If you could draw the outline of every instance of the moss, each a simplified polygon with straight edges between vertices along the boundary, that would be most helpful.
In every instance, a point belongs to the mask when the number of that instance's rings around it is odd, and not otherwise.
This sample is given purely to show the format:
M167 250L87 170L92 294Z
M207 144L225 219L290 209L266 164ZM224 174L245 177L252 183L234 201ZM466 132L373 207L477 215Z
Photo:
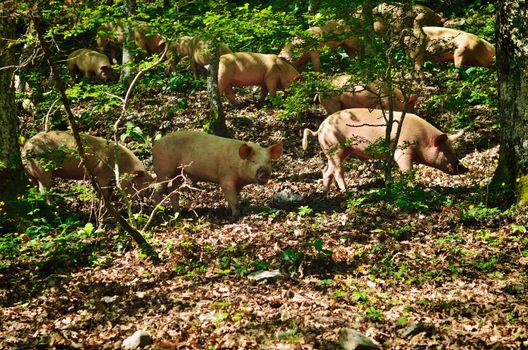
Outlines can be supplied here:
M528 205L528 174L520 176L516 179L516 189L518 201L517 201L519 205L523 206Z

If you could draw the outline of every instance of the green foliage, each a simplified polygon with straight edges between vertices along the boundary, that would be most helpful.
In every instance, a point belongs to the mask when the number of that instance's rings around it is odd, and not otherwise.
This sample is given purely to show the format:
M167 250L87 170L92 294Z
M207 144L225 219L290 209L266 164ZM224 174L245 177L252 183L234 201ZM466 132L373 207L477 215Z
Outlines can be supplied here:
M465 209L462 210L460 214L461 220L466 223L483 223L481 222L491 223L500 219L506 216L509 212L508 210L504 211L498 208L494 207L488 207L482 203L477 204L479 205L470 205Z
M428 212L436 208L441 205L446 205L450 203L449 199L441 194L430 190L427 190L420 186L416 185L410 185L405 181L397 181L391 185L389 189L383 188L375 189L363 196L355 197L353 193L349 193L349 197L347 200L347 209L352 210L366 205L371 203L375 203L380 201L389 201L388 208L394 206L400 209L411 212Z

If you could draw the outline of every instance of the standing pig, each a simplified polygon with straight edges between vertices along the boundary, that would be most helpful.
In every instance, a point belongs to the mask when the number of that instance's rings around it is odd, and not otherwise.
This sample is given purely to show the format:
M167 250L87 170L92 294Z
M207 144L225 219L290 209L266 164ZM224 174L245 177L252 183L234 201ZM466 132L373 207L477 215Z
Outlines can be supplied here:
M161 195L167 190L167 183L179 175L183 169L184 173L193 181L206 181L220 184L233 216L239 216L238 201L238 195L243 187L249 184L256 183L263 185L267 183L271 174L271 161L279 158L282 153L282 144L276 144L267 148L262 147L254 143L219 137L196 131L185 130L172 133L165 136L155 143L153 147L153 166L157 177L157 181L161 183L158 193L158 203L161 199ZM179 210L178 196L174 194L171 199L175 211Z
M84 180L86 175L77 152L74 137L69 133L60 131L40 132L27 141L22 150L24 164L29 175L38 184L40 192L45 192L51 185L52 176L67 179ZM114 176L114 143L101 138L81 133L81 139L85 149L88 168L92 171L101 187L108 192L108 188ZM122 187L130 194L147 187L153 180L152 175L146 171L141 161L129 150L119 144L118 161L119 170L122 175L128 174L122 181Z
M67 65L69 73L72 78L78 78L80 75L91 79L94 77L105 82L109 80L112 75L112 71L110 61L106 55L93 50L85 49L78 49L70 54L67 59Z
M316 132L305 128L302 143L303 150L307 148L308 135L317 136L322 149L328 159L328 163L323 172L323 184L324 188L327 192L334 178L341 191L346 191L342 163L350 156L360 159L368 159L372 157L367 150L368 146L385 138L386 127L387 123L381 110L362 109L348 109L332 114L324 120ZM405 114L397 149L394 156L395 160L401 171L407 171L411 169L413 163L424 164L441 170L451 175L466 173L468 169L461 165L449 142L460 135L450 137L440 131L423 119L413 114ZM402 112L394 112L394 120L399 122ZM392 138L396 133L397 123L395 122L392 129Z
M118 48L123 46L125 39L125 30L123 24L119 23L118 24L106 23L99 28L99 32L96 41L99 52L103 53L105 49L109 49L111 60L115 65L117 62L116 58ZM147 55L160 54L165 49L165 41L161 35L157 33L153 33L149 34L150 28L147 22L138 21L133 23L132 34L135 45L142 50L146 51Z
M124 42L125 36L124 32L124 28L122 24L104 23L99 29L98 38L97 36L96 42L99 52L104 53L105 49L109 50L111 59L113 64L117 64L117 52L118 48L122 46Z
M491 43L470 33L455 29L440 27L423 27L424 40L424 44L420 47L411 52L410 56L415 59L415 67L418 72L421 68L424 61L428 59L434 62L445 62L453 60L456 67L463 66L478 66L492 68L495 55L495 48ZM420 32L417 36L423 35Z
M189 57L191 69L194 77L197 78L199 74L205 75L206 71L205 66L209 64L210 60L209 42L195 36L182 36L173 46L176 52L180 58ZM232 52L226 44L220 44L219 48L220 50L220 56ZM170 62L174 66L175 63ZM174 67L172 67L173 71Z
M348 25L341 21L330 20L321 27L317 26L311 27L306 30L307 34L318 40L323 41L316 47L310 50L310 45L306 43L304 39L297 37L293 38L292 41L286 44L279 54L279 57L283 58L289 62L298 70L302 70L308 61L311 60L314 71L320 71L320 55L321 51L325 46L334 51L342 47L351 60L361 51L359 40L353 37L337 38L350 29Z
M263 101L269 92L272 96L278 90L283 90L289 86L291 82L299 79L300 75L294 67L276 55L245 52L240 52L222 55L220 58L218 78L219 89L220 93L225 94L231 105L236 105L236 99L233 87L254 86L260 86L262 90L261 99Z
M381 90L372 83L365 87L361 85L347 86L350 83L351 75L341 75L334 78L330 83L333 88L343 91L340 95L332 96L325 98L320 98L320 102L329 115L341 110L351 108L365 108L374 109L378 108L389 109L389 100L385 89ZM394 87L393 92L393 107L395 111L403 111L405 103L402 91ZM416 100L416 96L412 95L407 102L407 110L412 109Z

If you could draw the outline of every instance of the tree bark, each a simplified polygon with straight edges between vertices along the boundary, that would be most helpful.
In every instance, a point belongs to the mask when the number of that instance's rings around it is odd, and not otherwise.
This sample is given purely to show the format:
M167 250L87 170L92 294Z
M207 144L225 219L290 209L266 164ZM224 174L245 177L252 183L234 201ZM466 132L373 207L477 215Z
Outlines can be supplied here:
M211 57L209 67L209 73L207 81L207 92L210 109L208 118L205 123L204 128L206 131L219 136L229 137L231 136L227 128L225 121L225 116L221 104L218 86L218 73L220 53L218 38L211 39Z
M19 134L15 100L15 94L11 82L16 63L12 44L15 39L15 24L12 19L4 16L0 16L0 104L0 201L8 201L24 190L24 186L26 182L22 164L18 139Z
M125 41L123 45L122 58L122 64L123 66L121 70L120 81L127 84L130 80L132 75L130 65L126 64L133 61L131 50L130 50L134 42L133 33L133 29L129 20L122 24L124 27ZM132 15L136 13L136 0L125 0L125 10L127 19L130 19Z
M528 30L528 5L526 0L499 0L497 4L497 21L496 25L497 51L496 61L499 87L500 145L499 163L491 185L493 194L500 194L499 198L491 198L510 202L514 201L522 205L528 205L528 48L528 38L525 34Z

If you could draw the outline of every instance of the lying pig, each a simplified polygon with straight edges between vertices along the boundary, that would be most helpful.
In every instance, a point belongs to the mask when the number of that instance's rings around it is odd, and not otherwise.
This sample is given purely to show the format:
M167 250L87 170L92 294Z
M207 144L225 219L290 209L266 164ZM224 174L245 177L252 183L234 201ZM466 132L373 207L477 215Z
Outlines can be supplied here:
M420 48L411 51L410 56L415 59L415 67L417 71L421 70L424 60L430 60L433 62L445 62L453 60L456 67L463 66L478 66L490 68L493 67L493 62L495 55L495 47L487 41L470 33L455 29L440 27L422 27L424 36L425 45Z
M328 163L323 172L323 184L325 191L329 190L332 180L335 179L340 190L346 191L342 163L349 157L364 159L372 158L367 150L368 146L377 141L385 139L386 125L382 110L348 109L332 114L324 120L316 132L305 128L302 143L303 150L307 148L308 135L317 136L322 149L328 159ZM424 164L441 170L449 174L461 174L469 171L459 161L450 145L450 137L440 131L423 119L413 114L405 114L397 149L394 158L401 171L407 171L411 169L413 163ZM398 121L401 119L401 112L394 112L394 119ZM396 121L392 130L392 137L394 137L397 127Z
M38 185L40 191L45 192L51 185L52 177L59 177L65 179L81 180L86 178L84 168L81 164L73 136L69 133L60 131L40 132L27 141L22 150L25 167L29 175ZM81 133L81 139L85 149L88 168L91 169L102 189L109 192L109 186L114 177L114 143L101 138ZM146 171L141 161L129 150L119 144L118 163L120 174L125 175L121 183L127 193L132 194L137 190L145 189L153 180L152 175Z
M171 180L181 174L182 169L191 180L212 182L220 184L233 216L239 216L238 201L238 195L243 187L249 184L257 183L262 185L266 184L271 174L271 161L279 158L282 153L282 144L276 144L267 148L262 147L254 143L219 137L196 131L186 130L172 133L165 136L155 143L153 147L153 164L157 179L161 184L157 194L158 204L167 188L167 182L179 182ZM171 200L175 211L179 210L178 196L173 193Z
M325 46L334 51L342 47L351 60L361 51L359 42L357 38L347 37L339 39L338 37L351 29L341 21L330 20L321 27L317 26L311 27L306 30L307 34L322 42L313 49L309 49L310 45L306 43L304 39L296 37L290 42L286 44L279 54L279 57L283 58L289 62L298 70L302 70L308 61L312 61L313 71L320 71L320 52Z
M183 36L174 44L174 48L177 54L180 58L189 57L191 69L194 77L197 78L199 74L205 75L206 71L205 66L209 64L210 60L209 43L201 38L194 36ZM232 52L226 44L220 44L219 48L220 50L220 56Z
M70 54L67 59L67 65L70 76L75 79L83 76L92 79L101 80L105 82L111 78L112 74L111 64L107 56L94 50L84 49L78 49Z
M265 54L245 52L238 52L220 56L218 79L219 90L221 94L225 94L231 105L236 105L236 99L233 87L254 86L260 86L262 90L261 98L262 102L266 97L268 92L273 95L277 90L283 90L289 86L291 82L299 79L300 75L294 67L274 54Z
M341 75L334 78L330 83L334 89L343 91L341 94L324 98L320 98L320 102L329 115L341 110L351 108L365 108L374 109L378 108L389 109L389 102L386 90L381 90L373 84L366 86L358 85L346 87L350 83L351 75ZM402 91L394 87L393 92L393 109L396 111L403 111L405 103ZM412 109L416 100L416 96L412 95L407 102L407 110Z

